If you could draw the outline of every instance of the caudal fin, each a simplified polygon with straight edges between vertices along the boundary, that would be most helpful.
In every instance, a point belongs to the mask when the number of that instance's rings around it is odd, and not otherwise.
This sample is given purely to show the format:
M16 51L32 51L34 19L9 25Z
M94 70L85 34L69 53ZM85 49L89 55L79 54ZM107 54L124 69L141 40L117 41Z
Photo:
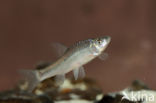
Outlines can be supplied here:
M28 89L27 87L28 92L32 92L39 83L40 81L39 82L38 72L34 70L21 70L19 71L20 73L23 77L26 82L28 82Z

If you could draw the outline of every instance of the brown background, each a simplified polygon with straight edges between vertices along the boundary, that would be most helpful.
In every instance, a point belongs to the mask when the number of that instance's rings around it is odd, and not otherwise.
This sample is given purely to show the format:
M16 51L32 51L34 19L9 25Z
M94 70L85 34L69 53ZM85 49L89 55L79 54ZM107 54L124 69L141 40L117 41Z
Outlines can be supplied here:
M145 82L152 88L156 89L155 77L156 69L156 48L155 44L156 38L156 0L87 0L41 0L4 0L0 2L0 67L0 90L4 90L10 88L20 79L17 74L17 70L22 69L33 69L38 62L43 61L51 61L53 58L53 54L51 46L51 43L55 41L60 42L68 46L76 42L77 41L89 38L98 37L104 35L110 35L112 38L112 42L108 47L106 51L109 55L109 57L107 60L103 61L97 59L86 65L85 64L86 72L87 76L93 78L98 82L105 92L116 91L124 88L130 84L132 80L139 79Z

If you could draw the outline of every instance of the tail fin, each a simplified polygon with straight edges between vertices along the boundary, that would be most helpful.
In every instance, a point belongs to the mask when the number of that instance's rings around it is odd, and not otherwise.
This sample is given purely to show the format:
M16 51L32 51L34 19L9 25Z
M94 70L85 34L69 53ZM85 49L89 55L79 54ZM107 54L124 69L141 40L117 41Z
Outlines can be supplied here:
M27 87L28 92L32 92L34 88L38 85L40 81L38 76L38 72L34 70L21 70L19 71L22 76L23 76L25 81L28 82L28 89Z

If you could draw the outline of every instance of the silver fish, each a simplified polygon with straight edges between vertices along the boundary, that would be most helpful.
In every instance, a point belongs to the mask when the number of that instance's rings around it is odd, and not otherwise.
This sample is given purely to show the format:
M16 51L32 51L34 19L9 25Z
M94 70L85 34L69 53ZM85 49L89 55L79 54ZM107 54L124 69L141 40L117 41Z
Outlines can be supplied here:
M56 83L60 84L63 83L63 82L65 78L65 74L71 71L73 71L74 76L77 81L78 77L83 77L85 76L85 72L83 67L82 66L97 57L104 59L105 57L103 52L111 41L111 37L107 36L102 37L80 41L69 48L57 43L53 46L61 48L58 52L58 53L60 57L53 63L47 67L41 70L22 70L22 73L26 78L29 84L28 87L28 91L32 91L36 86L39 83L46 79L51 77L56 76Z

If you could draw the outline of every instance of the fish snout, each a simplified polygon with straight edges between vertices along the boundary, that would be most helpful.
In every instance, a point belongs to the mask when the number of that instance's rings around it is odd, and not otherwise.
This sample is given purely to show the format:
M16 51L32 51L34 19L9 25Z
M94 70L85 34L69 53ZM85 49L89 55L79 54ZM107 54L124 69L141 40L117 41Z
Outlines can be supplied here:
M110 36L106 36L102 38L107 42L108 45L110 43L111 39L111 37Z

